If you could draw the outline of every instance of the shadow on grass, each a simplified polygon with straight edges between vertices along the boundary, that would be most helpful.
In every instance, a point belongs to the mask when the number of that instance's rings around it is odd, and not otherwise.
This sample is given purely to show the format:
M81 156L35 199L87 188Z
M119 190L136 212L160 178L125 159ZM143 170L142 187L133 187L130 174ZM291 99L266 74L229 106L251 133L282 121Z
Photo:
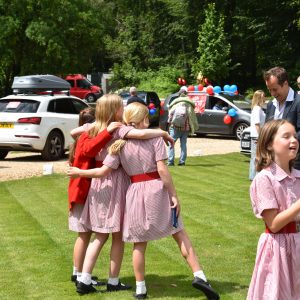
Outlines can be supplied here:
M145 279L148 292L150 298L162 298L164 297L181 299L186 298L192 298L201 296L205 297L204 293L192 287L192 278L184 275L161 276L154 274L147 274ZM236 292L245 293L248 286L235 282L218 281L214 280L210 281L210 283L215 290L220 294L220 296ZM135 292L135 284L132 277L122 277L122 282L133 284L133 288L131 291L131 293Z

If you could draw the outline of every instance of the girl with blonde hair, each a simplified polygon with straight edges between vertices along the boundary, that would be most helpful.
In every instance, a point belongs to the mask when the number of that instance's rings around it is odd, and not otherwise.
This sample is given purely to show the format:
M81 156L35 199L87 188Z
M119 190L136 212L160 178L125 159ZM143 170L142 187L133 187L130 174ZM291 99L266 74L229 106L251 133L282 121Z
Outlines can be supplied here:
M211 286L207 280L200 266L197 255L179 217L180 211L179 201L176 192L171 176L165 163L167 156L166 149L162 138L156 137L156 138L145 140L129 139L116 141L109 149L110 154L105 159L103 163L103 167L87 170L82 170L72 167L67 172L69 176L76 177L80 176L87 177L96 177L100 178L119 168L120 163L130 178L131 184L129 185L126 196L126 202L123 226L123 241L133 243L133 266L136 279L136 292L133 296L137 299L144 299L148 296L145 281L145 254L148 241L155 240L171 235L177 243L182 255L186 260L193 273L194 278L192 282L193 287L202 291L210 299L219 299L219 295ZM132 103L125 108L124 119L129 128L144 129L149 126L148 111L146 107L139 103Z
M251 122L250 128L251 144L251 156L249 170L249 180L253 180L256 174L255 165L255 161L256 149L257 141L261 127L264 125L265 121L265 114L263 110L263 106L265 102L265 95L263 91L262 90L258 90L254 92L254 94L252 100Z
M88 194L83 208L78 220L81 225L88 230L95 232L96 237L92 243L90 243L86 251L81 275L78 279L77 287L77 292L81 294L91 293L98 291L92 286L91 277L92 272L98 256L110 233L112 233L112 245L110 255L110 264L109 277L107 287L107 291L114 291L125 290L131 288L129 285L122 284L119 279L119 275L124 249L124 244L122 240L121 226L122 226L126 192L129 184L129 178L122 168L119 168L104 178L96 178L92 179ZM95 141L101 132L107 129L111 124L122 120L123 110L123 101L117 94L107 94L98 99L96 105L95 120L88 132L81 133L85 137L81 149L82 149L81 156L88 156L95 152ZM141 139L151 138L160 136L171 142L171 137L165 132L159 129L148 129L143 131L128 127L123 125L112 133L111 141L95 156L95 165L100 167L107 154L108 146L115 140L126 137Z

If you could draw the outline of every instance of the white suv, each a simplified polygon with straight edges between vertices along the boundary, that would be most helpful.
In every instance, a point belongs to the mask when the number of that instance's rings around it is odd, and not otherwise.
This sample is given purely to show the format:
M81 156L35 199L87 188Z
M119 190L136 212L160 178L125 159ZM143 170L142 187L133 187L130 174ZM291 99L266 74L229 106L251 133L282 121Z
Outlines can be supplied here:
M23 94L11 95L0 99L0 159L4 159L9 151L24 151L41 152L42 158L48 161L60 159L73 141L69 131L78 126L79 112L89 106L78 97L69 96L62 93L56 94Z

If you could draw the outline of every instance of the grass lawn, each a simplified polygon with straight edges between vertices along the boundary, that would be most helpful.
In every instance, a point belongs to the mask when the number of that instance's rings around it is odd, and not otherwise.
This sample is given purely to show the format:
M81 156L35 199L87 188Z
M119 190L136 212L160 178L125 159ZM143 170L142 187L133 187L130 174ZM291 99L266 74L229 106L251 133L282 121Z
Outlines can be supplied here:
M183 221L197 251L202 265L207 277L219 292L222 299L245 299L254 263L258 237L264 225L253 216L249 199L248 158L238 153L197 157L188 158L186 167L174 167L170 168L181 201ZM70 280L72 268L72 251L76 234L68 231L68 219L67 192L68 178L63 175L53 175L0 183L0 299L79 299ZM146 258L146 281L150 299L206 299L201 293L191 287L192 274L180 255L176 245L172 238L167 238L149 243ZM121 272L122 281L135 285L131 262L131 245L127 244ZM94 272L101 280L107 277L110 241L108 241L99 258ZM89 299L132 299L132 291L116 293L105 293L83 296Z

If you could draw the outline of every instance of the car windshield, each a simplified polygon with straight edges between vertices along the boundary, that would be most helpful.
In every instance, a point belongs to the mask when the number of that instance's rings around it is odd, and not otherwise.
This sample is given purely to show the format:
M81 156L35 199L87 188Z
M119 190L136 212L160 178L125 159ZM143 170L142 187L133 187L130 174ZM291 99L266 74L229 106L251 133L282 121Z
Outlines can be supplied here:
M4 100L0 100L0 112L22 113L33 113L37 112L40 102L32 100L12 99L6 99Z
M226 93L220 93L221 96L225 98L231 102L239 108L245 110L251 110L251 100L248 99L244 96L240 94Z

